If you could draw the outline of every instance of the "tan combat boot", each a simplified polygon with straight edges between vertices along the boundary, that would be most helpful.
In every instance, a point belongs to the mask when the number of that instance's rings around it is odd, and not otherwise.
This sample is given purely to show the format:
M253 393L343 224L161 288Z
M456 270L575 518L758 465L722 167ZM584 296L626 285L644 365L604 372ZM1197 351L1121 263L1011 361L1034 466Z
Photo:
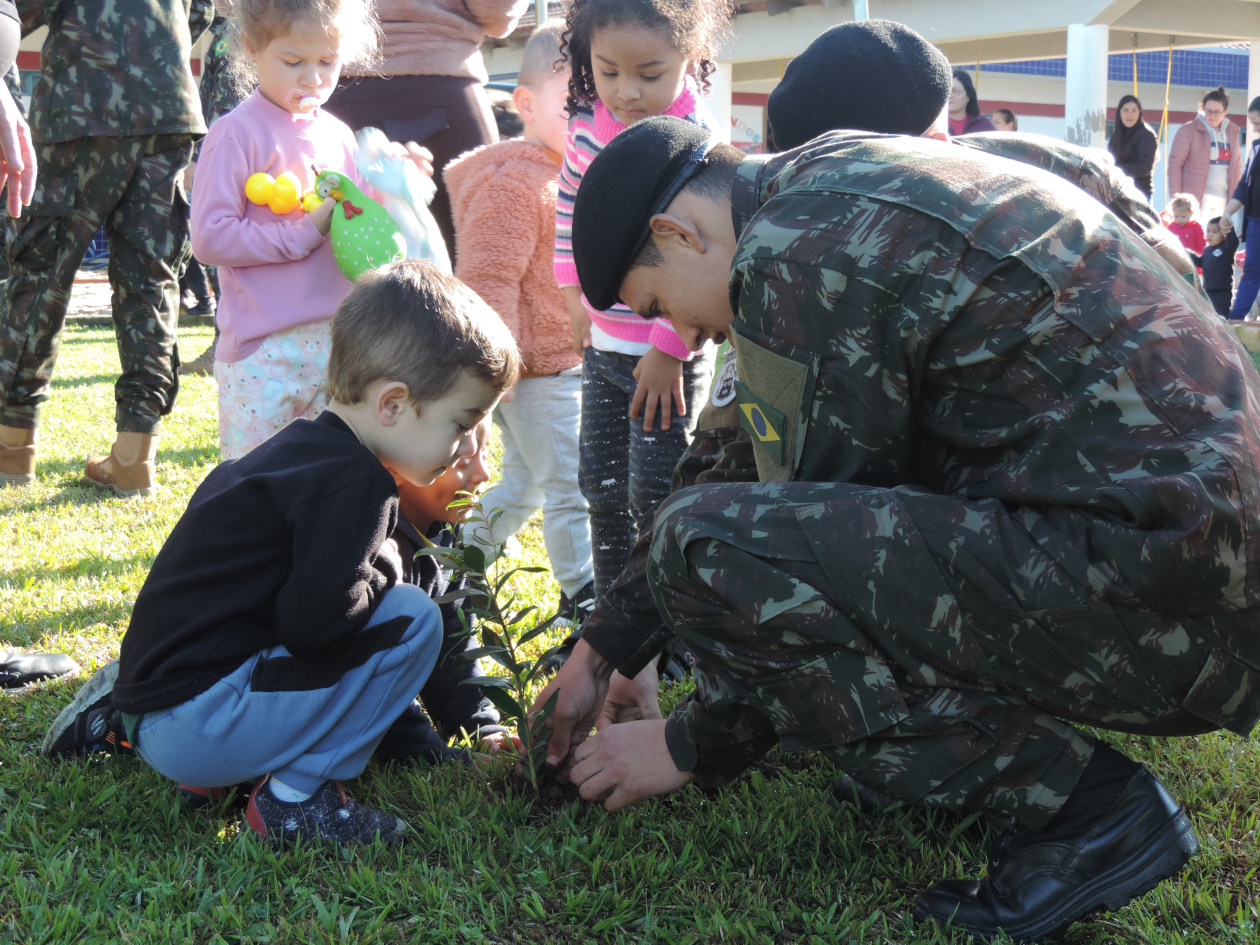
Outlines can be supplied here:
M152 494L155 490L154 465L158 435L129 432L119 432L108 457L93 456L88 459L84 475L89 482L108 488L121 497Z
M0 425L0 486L15 486L28 484L34 481L36 465L36 445L37 433L35 428L26 429Z

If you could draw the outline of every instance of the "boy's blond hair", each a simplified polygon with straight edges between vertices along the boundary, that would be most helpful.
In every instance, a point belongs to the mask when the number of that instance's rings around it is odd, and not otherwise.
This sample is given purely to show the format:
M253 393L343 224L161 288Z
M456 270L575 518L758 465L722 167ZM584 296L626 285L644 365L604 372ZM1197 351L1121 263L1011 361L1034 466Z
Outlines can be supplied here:
M406 383L414 406L420 407L449 393L465 370L502 393L514 385L520 371L520 357L513 335L494 311L461 281L420 260L403 260L362 275L333 315L328 388L333 399L348 406L361 402L370 383L380 380Z
M1195 215L1198 210L1198 201L1193 195L1186 193L1173 194L1169 202L1169 206L1170 210L1174 210L1180 207L1188 211L1191 215Z
M565 23L561 21L555 21L534 29L525 47L517 80L517 84L536 91L547 81L555 76L568 76L568 66L561 56L560 45Z

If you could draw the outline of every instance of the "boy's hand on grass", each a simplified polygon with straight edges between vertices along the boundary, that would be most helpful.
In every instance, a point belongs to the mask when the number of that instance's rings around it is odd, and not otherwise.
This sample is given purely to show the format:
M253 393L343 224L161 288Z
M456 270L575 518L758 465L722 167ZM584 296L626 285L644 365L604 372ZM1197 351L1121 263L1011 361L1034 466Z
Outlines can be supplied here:
M595 726L597 731L602 731L615 724L646 719L662 719L659 701L659 679L655 663L651 662L634 678L628 678L617 672L613 673L601 712Z
M666 722L662 720L644 720L610 726L576 748L570 776L585 800L602 803L610 813L648 797L671 793L694 780L693 773L678 770L667 748L665 737Z
M685 415L686 409L683 393L683 362L653 346L639 361L633 374L638 383L630 408L630 417L637 418L642 414L644 419L643 430L650 433L654 427L654 421L659 409L661 430L669 430L675 409L680 416Z

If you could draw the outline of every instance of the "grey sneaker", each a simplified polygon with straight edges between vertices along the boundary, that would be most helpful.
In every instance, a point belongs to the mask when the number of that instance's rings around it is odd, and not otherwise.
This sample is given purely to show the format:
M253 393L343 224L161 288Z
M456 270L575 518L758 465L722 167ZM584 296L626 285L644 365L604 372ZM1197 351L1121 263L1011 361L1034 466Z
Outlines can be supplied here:
M135 754L121 723L121 714L112 707L112 693L118 673L118 660L111 660L99 668L78 691L73 699L61 712L51 726L41 746L41 753L47 757L87 754L97 752L128 755Z
M255 786L246 809L246 822L258 834L280 844L298 841L326 841L349 845L367 845L378 836L387 844L399 841L407 826L403 820L393 815L363 806L347 797L340 782L327 781L310 798L299 802L283 802L274 797L268 786L269 778L264 778Z

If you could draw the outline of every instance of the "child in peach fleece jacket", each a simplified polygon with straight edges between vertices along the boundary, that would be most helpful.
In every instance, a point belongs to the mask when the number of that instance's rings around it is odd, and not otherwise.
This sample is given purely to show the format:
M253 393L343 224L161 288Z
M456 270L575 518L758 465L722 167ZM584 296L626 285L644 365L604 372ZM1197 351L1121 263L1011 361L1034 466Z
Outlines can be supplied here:
M574 351L566 304L553 276L557 183L567 131L567 69L555 70L561 22L535 31L526 48L514 100L524 126L524 137L485 146L459 156L444 172L456 229L456 275L474 289L509 325L522 352L523 368L516 389L494 411L503 446L501 480L482 497L483 509L504 509L490 536L485 528L465 528L467 538L488 553L518 531L540 506L543 510L543 535L552 568L562 592L560 611L566 617L593 595L590 529L586 503L578 483L578 439L581 404L581 356Z

